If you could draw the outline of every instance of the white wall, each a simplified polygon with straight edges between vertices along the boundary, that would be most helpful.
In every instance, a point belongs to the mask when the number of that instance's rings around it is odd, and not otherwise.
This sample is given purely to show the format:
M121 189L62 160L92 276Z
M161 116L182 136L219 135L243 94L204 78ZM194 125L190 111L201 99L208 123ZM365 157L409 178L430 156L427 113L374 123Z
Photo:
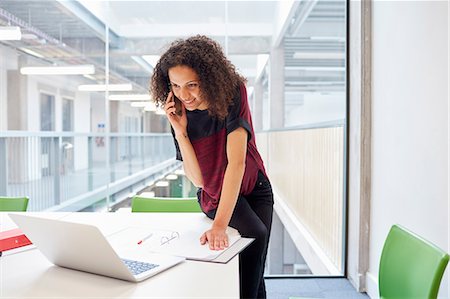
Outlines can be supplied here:
M55 96L54 118L55 132L62 132L62 97L68 97L74 99L74 123L75 129L80 126L76 123L80 122L83 123L89 120L89 107L85 107L86 100L75 98L75 95L79 96L82 93L76 93L78 84L81 84L76 76L50 76L37 75L27 77L28 85L28 93L27 102L29 106L28 113L28 117L29 121L27 131L40 131L40 92ZM89 123L81 125L82 128L89 128ZM77 112L84 117L81 119L77 119ZM87 132L88 130L83 129L81 132ZM79 105L83 107L81 112Z
M441 1L373 1L372 80L372 184L370 238L370 262L367 282L371 298L378 298L378 292L376 283L381 252L385 238L391 225L398 223L408 228L449 252L448 153L448 3ZM449 298L448 268L440 292L440 298Z

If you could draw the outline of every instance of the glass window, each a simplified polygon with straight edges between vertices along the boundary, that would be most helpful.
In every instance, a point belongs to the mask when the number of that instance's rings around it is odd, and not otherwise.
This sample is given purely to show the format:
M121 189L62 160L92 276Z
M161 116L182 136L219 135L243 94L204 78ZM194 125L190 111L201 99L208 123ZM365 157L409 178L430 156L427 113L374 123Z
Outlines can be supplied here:
M54 113L55 109L55 97L52 95L41 93L40 98L40 127L41 131L54 131L55 129Z
M74 107L72 99L63 98L62 101L62 130L65 131L74 131L74 121L73 116L74 110L73 112Z
M22 39L0 41L0 109L6 107L8 113L0 113L0 128L26 131L28 135L11 133L6 139L8 151L0 152L9 162L7 171L0 169L0 177L8 177L7 187L8 195L29 195L32 200L29 211L39 211L51 208L78 211L110 210L114 206L129 206L132 195L145 191L158 196L195 196L195 189L181 176L166 186L156 185L156 181L181 166L174 159L174 145L166 117L149 102L149 81L156 63L167 45L177 39L199 34L210 36L220 43L227 57L247 80L258 146L273 185L277 187L283 205L290 213L277 212L274 219L265 275L319 274L315 265L332 266L326 274L339 275L345 273L345 203L346 69L346 0L290 1L65 1L47 0L19 1L1 0L0 5L0 25L10 24L22 28ZM25 73L28 67L49 67L44 73ZM59 73L62 66L77 67L77 72ZM301 231L308 231L309 240L297 238Z

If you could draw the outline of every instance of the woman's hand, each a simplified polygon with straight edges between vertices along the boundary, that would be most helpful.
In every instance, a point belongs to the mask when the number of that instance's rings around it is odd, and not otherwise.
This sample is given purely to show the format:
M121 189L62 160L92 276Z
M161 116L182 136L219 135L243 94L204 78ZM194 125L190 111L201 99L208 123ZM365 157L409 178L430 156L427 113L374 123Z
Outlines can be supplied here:
M212 227L212 228L206 231L200 238L200 242L203 246L207 241L209 244L209 248L212 250L222 250L228 247L229 246L228 241L228 237L226 233L226 228L222 229L223 228L216 228Z
M176 110L174 96L172 91L170 91L167 97L166 102L164 106L165 113L175 132L175 135L181 134L185 134L186 133L187 123L187 118L185 109L184 105L180 100L181 111L181 115L176 114Z

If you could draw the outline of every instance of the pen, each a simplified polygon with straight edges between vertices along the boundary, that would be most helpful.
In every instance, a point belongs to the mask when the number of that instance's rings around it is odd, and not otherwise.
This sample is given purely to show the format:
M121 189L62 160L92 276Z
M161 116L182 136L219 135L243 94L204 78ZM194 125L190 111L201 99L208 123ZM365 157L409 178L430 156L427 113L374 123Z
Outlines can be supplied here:
M143 243L145 241L151 237L152 237L153 234L151 233L136 243L139 245Z

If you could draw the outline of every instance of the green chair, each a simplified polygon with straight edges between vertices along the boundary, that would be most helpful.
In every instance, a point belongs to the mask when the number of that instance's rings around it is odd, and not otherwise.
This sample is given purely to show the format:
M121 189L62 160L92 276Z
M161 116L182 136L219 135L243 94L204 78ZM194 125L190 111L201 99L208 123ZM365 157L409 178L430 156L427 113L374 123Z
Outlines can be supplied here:
M393 225L386 239L381 257L379 271L379 291L381 299L433 299L437 297L441 280L449 259L449 255L434 245L411 232L397 225Z
M202 212L196 198L195 197L185 198L172 198L156 197L148 198L136 196L132 198L131 209L132 207L132 212Z
M27 210L29 199L28 197L0 197L0 211L5 212L23 212Z

